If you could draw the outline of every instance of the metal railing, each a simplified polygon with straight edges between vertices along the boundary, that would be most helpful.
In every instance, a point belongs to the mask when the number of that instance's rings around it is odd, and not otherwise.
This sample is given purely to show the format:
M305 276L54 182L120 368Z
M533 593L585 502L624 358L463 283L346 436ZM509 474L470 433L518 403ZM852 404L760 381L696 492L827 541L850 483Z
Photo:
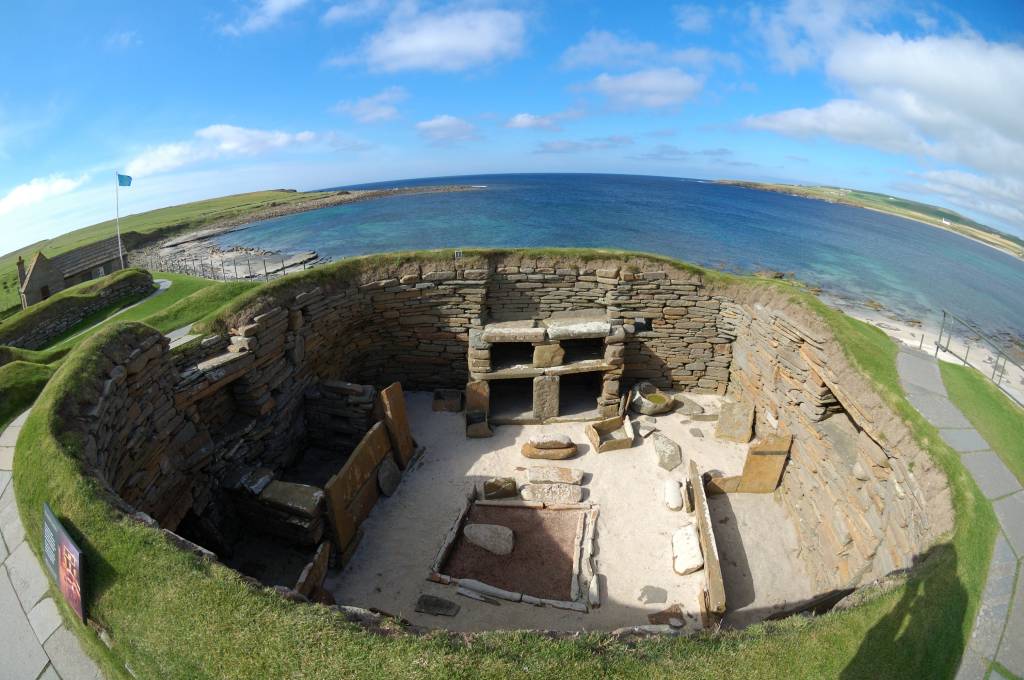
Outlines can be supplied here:
M247 280L251 281L268 280L317 266L321 261L288 264L283 256L248 256L216 259L212 256L193 253L168 257L163 257L150 253L131 253L126 255L129 266L143 267L149 270L183 274L203 278L221 281Z
M982 332L973 324L943 309L943 315L935 350L936 357L942 352L949 354L966 365L970 365L986 376L1002 391L1019 405L1024 406L1024 384L1014 386L1013 381L1024 382L1024 366L1011 358L999 342ZM987 348L987 355L978 351ZM972 348L977 348L972 356L971 352Z

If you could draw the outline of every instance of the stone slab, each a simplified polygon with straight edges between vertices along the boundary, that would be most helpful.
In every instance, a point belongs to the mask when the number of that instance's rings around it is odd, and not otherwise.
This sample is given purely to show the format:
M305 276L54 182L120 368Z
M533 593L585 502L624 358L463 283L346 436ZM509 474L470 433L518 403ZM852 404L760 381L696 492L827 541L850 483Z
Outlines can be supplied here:
M16 594L5 567L0 564L0 677L15 679L38 677L47 664L48 658L27 619L23 614Z
M743 401L724 404L721 409L716 430L716 438L738 443L746 443L750 441L753 431L754 405Z
M544 483L540 484L528 484L523 487L521 494L524 500L539 501L547 503L579 503L582 499L582 488L577 485L561 483Z
M963 429L950 429L940 429L940 435L946 443L950 445L953 449L961 453L983 451L990 448L986 440L973 428Z
M86 655L74 634L64 627L59 627L50 637L44 645L45 652L62 680L104 680L104 676L95 662Z
M384 420L396 454L399 467L404 468L410 461L415 451L415 447L409 426L404 395L400 383L395 382L380 392L380 398L384 413Z
M7 471L11 471L13 468L13 463L15 448L12 446L4 445L0 445L0 470Z
M0 470L0 496L4 493L10 483L12 476L12 472L8 470Z
M1017 565L1015 556L1004 536L1000 533L996 541L987 579L983 592L969 642L969 649L986 658L993 658L996 653L1003 631L1012 598Z
M46 595L49 584L40 564L27 542L22 542L12 553L5 563L10 581L17 595L23 610L28 612Z
M961 458L962 463L970 472L985 496L989 499L998 498L1021 490L1021 484L1013 474L993 451L983 451L981 452L964 454Z
M1018 558L1024 557L1024 490L995 501L993 504L996 514L1013 550Z
M966 429L971 427L970 423L948 398L943 395L927 392L912 393L908 393L908 399L914 407L934 425L939 428L955 428Z
M937 362L932 356L924 353L903 350L898 353L897 362L898 371L902 381L909 391L928 391L942 395L946 393Z
M0 532L9 550L13 552L23 541L25 533L18 511L17 504L13 502L14 494L13 484L9 484L3 495L3 502L0 502Z
M1008 670L1018 676L1024 676L1024 585L1022 577L1018 575L1015 592L1002 640L996 660Z
M530 484L553 483L561 483L579 485L582 483L583 475L583 471L579 469L555 466L532 466L527 469L527 480Z
M457 615L461 607L456 603L446 599L432 595L424 594L419 597L415 606L415 611L437 616L446 616L451 617Z
M963 654L955 680L984 680L986 676L989 665L988 661L969 648Z
M57 628L61 626L62 620L54 600L50 597L46 597L34 606L28 615L28 620L39 642L44 643Z
M16 444L19 434L20 436L21 426L11 423L4 431L0 432L0 447L9 447L13 448Z

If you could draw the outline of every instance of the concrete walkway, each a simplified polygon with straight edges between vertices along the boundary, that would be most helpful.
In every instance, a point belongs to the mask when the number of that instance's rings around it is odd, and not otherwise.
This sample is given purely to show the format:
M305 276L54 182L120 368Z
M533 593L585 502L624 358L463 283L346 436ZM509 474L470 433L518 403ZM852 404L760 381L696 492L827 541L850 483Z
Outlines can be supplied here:
M0 680L62 679L67 680L102 680L103 676L96 664L83 651L75 634L65 627L55 602L49 592L50 580L25 539L26 531L41 533L42 527L23 528L15 501L12 471L17 437L28 415L27 410L0 434Z
M997 538L986 584L968 648L964 652L957 679L985 679L991 662L995 661L1016 675L1024 676L1024 578L1021 565L1024 554L1024 491L1017 479L953 403L949 399L935 358L917 350L901 348L897 363L901 381L912 405L938 429L942 438L956 451L986 497L992 501L1001 529ZM1002 677L996 670L990 677Z

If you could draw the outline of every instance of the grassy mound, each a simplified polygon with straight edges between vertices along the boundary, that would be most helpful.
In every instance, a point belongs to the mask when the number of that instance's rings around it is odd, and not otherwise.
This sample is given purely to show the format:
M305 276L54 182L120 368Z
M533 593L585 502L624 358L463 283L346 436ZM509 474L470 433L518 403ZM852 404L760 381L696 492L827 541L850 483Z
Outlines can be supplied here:
M0 338L16 338L33 329L69 314L102 298L104 293L115 286L136 284L140 286L152 285L152 278L148 271L130 268L103 277L82 283L66 289L0 322ZM88 327L117 310L137 300L143 296L135 295L111 301L106 307L83 317L76 327ZM69 329L64 335L73 333L75 329Z
M0 431L6 428L13 419L29 408L54 373L55 368L42 364L15 360L0 366L0 393L3 397L0 401Z
M85 551L85 602L88 613L113 639L110 650L97 643L95 634L79 624L73 626L92 651L114 670L127 663L137 676L176 679L212 678L475 677L566 677L720 678L846 678L953 677L969 634L987 570L996 529L994 513L952 451L906 401L896 375L896 346L884 333L827 308L793 286L793 296L826 319L855 365L872 381L948 475L957 516L954 534L931 550L907 580L889 591L867 596L860 606L811 619L799 617L757 625L743 631L623 642L606 634L588 633L556 639L536 632L496 632L468 635L440 632L418 637L402 633L396 623L372 632L348 622L324 606L289 603L267 589L254 589L230 568L205 562L170 545L159 532L119 515L104 499L97 482L82 475L79 461L84 444L79 424L67 414L92 376L101 373L100 348L120 335L128 339L147 330L139 324L117 324L101 330L69 354L40 397L20 436L14 481L24 526L40 526L42 502L48 501ZM307 286L325 276L356 275L380 262L379 258L358 258L264 285L242 296L206 324L212 328L229 324L234 315L291 286ZM29 540L38 554L41 537L30 531ZM751 279L743 285L783 285ZM590 252L595 260L616 256Z
M1020 481L1024 484L1024 409L1017 405L983 375L973 368L940 361L941 376L951 399Z

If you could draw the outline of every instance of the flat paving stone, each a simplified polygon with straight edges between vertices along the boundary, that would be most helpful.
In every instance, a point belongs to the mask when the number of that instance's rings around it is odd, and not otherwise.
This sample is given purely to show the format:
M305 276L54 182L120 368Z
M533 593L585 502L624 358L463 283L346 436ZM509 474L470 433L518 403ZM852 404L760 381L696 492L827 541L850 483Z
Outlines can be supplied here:
M998 500L993 503L996 514L1013 550L1019 558L1024 556L1024 490Z
M62 622L60 614L53 599L48 596L36 604L34 608L28 613L28 619L40 643L44 643L57 628L61 626Z
M1018 676L1024 676L1024 585L1019 577L1010 613L996 660L1007 669Z
M966 429L940 429L940 436L956 451L962 453L974 452L988 450L990 447L986 440L973 428Z
M989 662L974 651L969 648L962 655L961 662L954 680L984 680L988 670Z
M23 412L11 422L10 426L15 427L22 427L27 420L31 410L27 410Z
M902 380L909 388L913 387L940 394L945 394L945 389L937 363L934 358L929 355L919 352L913 352L905 350L899 352L897 359L898 372Z
M49 665L44 671L42 675L39 676L38 680L62 680L55 670L52 665Z
M48 663L47 656L38 641L28 621L22 614L20 604L5 567L0 565L0 679L13 680L34 679L41 673Z
M5 562L5 566L21 605L23 611L28 612L46 595L49 583L28 543L23 541L12 553Z
M2 432L0 432L0 447L14 447L20 434L21 429L21 425L16 425L13 423Z
M9 550L13 551L23 542L25 534L16 503L11 502L5 506L0 505L0 533L7 545ZM7 493L13 497L13 485L10 485Z
M968 453L961 456L961 461L970 472L985 496L990 499L998 498L1013 493L1022 489L1020 482L997 455L991 451L983 451L975 453Z
M943 395L928 392L908 393L908 399L914 407L934 425L939 428L948 428L967 429L972 427L970 423L948 398Z
M0 470L9 471L13 470L13 464L15 448L12 446L4 445L0 445Z
M969 649L986 658L994 658L1002 636L1013 595L1014 585L1017 568L1017 560L1005 537L1001 533L996 540L988 574L969 642Z
M12 472L8 470L0 470L0 495L2 495L11 481L12 476Z
M105 680L100 670L93 660L87 656L82 649L78 640L68 629L62 626L53 633L44 645L45 651L62 680Z

